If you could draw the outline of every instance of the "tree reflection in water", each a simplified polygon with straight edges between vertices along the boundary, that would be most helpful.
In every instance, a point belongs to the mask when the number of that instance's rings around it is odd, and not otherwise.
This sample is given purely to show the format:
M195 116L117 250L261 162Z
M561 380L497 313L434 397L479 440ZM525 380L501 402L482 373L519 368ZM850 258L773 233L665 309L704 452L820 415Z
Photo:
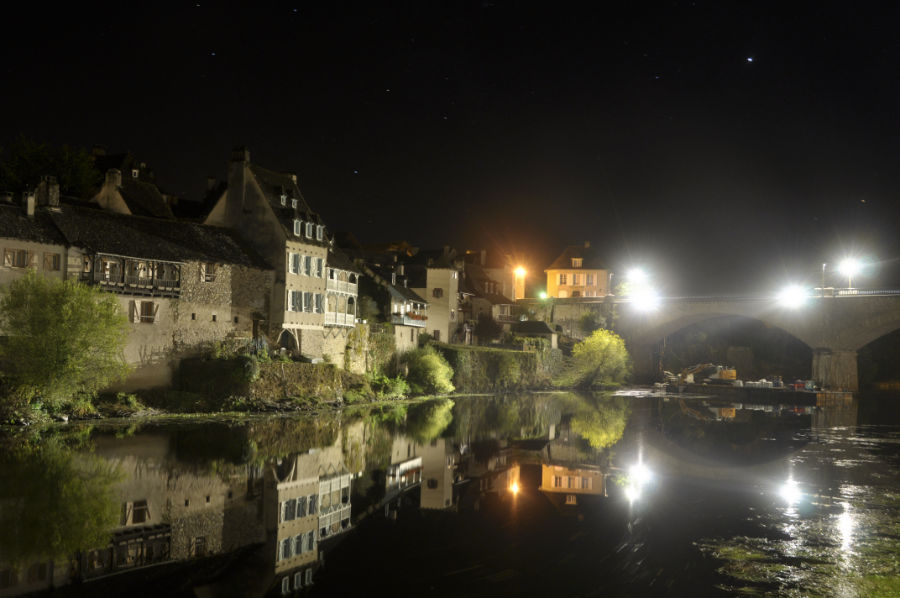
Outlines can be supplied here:
M440 399L410 406L407 413L406 432L419 442L429 442L439 437L448 427L453 419L453 412L454 401L449 399Z

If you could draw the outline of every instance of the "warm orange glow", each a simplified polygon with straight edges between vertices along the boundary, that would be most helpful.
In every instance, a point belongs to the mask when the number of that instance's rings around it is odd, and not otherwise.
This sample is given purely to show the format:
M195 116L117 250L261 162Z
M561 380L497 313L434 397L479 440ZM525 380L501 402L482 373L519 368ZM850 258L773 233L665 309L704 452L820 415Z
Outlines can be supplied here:
M513 482L510 487L510 491L514 494L517 494L519 491L519 486L517 482Z
M520 266L515 269L515 275L518 277L524 277L526 273L526 270L522 267Z

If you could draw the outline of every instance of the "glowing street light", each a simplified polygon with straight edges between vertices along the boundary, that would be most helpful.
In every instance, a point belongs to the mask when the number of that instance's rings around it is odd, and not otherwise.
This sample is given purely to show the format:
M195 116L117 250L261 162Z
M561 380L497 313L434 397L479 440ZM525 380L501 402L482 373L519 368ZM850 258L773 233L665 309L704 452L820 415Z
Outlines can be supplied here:
M515 495L519 493L520 489L518 482L514 481L510 486L510 492Z
M862 265L861 261L855 258L847 258L839 263L839 271L848 277L848 288L852 288L852 277L862 269Z
M778 303L783 306L792 309L800 308L806 301L808 296L807 290L798 285L789 285L780 291L777 296Z
M540 299L544 300L547 299L548 296L546 291L540 291L538 295Z
M648 283L649 279L649 276L646 271L642 268L633 268L628 271L628 281L634 284L639 285Z
M513 301L525 297L525 277L527 272L525 268L521 266L517 266L514 271L515 278L514 276Z

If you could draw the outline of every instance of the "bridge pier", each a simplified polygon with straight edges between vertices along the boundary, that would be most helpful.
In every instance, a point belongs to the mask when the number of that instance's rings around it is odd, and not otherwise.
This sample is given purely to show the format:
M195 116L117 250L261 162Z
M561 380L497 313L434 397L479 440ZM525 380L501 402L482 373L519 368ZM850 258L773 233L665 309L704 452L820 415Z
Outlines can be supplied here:
M835 390L858 391L858 375L857 352L848 350L835 350L824 348L813 349L812 372L812 378L816 383L824 388Z

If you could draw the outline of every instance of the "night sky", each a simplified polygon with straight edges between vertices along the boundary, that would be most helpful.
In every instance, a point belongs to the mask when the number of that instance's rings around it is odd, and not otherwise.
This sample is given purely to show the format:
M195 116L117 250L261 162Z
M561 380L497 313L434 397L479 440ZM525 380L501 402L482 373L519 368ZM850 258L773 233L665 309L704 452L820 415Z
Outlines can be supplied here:
M844 3L693 2L592 4L494 2L295 3L261 7L196 3L108 7L39 5L4 16L0 143L6 145L18 134L52 143L130 151L153 168L162 188L199 200L208 175L224 177L232 146L247 145L254 163L297 173L304 196L333 229L352 231L363 243L402 239L426 246L499 249L522 256L531 272L540 272L566 245L591 240L617 272L639 263L653 272L666 294L767 292L790 280L818 285L822 265L853 253L871 264L853 283L863 287L900 287L897 196L900 192L900 21L896 4Z

